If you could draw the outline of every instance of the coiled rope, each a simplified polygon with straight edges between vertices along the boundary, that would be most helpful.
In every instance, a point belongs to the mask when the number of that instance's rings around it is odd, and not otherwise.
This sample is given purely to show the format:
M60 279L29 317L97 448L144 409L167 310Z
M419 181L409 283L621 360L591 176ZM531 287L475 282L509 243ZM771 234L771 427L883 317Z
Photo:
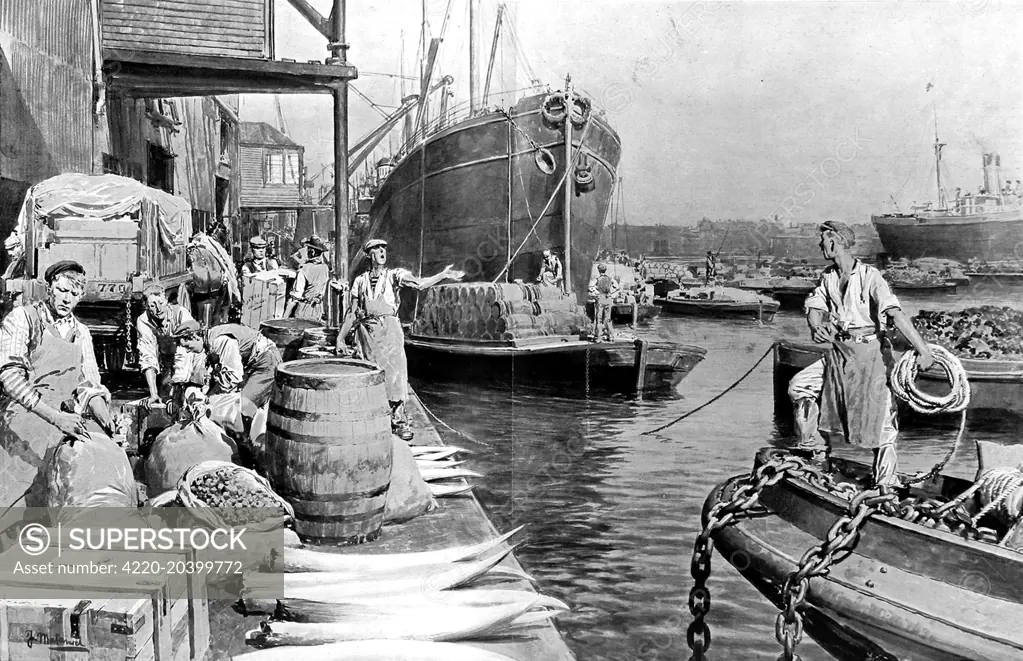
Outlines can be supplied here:
M982 499L988 503L975 516L971 517L971 523L975 529L979 521L991 511L1000 509L1002 514L1011 519L1016 519L1019 515L1019 511L1011 511L1009 507L1012 498L1023 486L1023 472L1013 467L997 467L987 471L968 489L952 500L937 509L935 513L939 515L943 515L964 502L979 491Z
M942 368L950 387L950 392L946 395L931 395L918 389L915 382L919 371L916 363L917 351L907 351L902 355L893 368L890 378L890 387L894 394L909 405L915 411L928 415L961 412L960 423L954 440L944 457L928 471L918 473L903 481L904 485L918 484L932 478L940 472L955 453L964 435L966 424L966 412L970 399L971 393L965 369L957 357L943 347L933 344L928 344L936 365Z

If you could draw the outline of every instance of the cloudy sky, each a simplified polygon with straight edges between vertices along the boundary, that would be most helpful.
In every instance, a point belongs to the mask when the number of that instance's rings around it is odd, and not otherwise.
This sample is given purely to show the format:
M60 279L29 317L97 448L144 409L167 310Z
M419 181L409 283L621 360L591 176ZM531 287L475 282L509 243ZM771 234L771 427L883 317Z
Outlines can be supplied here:
M970 0L930 2L721 2L673 3L624 0L521 0L508 2L525 59L545 83L561 88L566 74L606 112L624 144L621 165L626 220L631 224L693 224L701 218L779 218L808 222L827 217L865 223L873 213L935 198L933 143L936 112L949 186L975 190L981 182L981 153L1000 153L1004 177L1023 180L1023 3ZM353 0L348 2L349 59L362 73L353 86L387 111L401 98L397 75L403 50L409 75L416 59L423 0ZM292 138L306 147L310 175L331 162L331 101L329 96L281 96L281 107ZM277 0L276 56L304 61L326 57L325 41L283 0ZM466 0L450 0L452 9L441 55L444 72L454 76L457 101L467 90ZM350 100L352 141L373 129L382 117L353 92ZM273 97L244 97L242 119L277 123ZM424 0L433 36L438 37L449 0ZM496 0L482 0L483 52L489 51ZM506 33L501 52L506 74L512 70L510 38ZM325 15L330 0L312 0ZM519 83L528 79L519 66Z

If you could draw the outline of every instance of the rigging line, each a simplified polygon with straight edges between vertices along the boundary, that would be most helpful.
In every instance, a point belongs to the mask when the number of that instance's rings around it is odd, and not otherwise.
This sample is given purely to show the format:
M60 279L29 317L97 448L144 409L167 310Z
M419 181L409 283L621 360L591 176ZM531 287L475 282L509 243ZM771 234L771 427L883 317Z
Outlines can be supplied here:
M536 227L543 218L556 198L562 187L568 185L567 180L570 173L577 165L583 152L583 147L590 128L593 124L592 113L587 119L579 141L580 149L573 154L572 163L566 163L563 175L531 229L501 271L491 282L495 282L509 269L511 264L529 240L531 234L535 234ZM571 121L571 114L568 113L564 121ZM566 246L565 250L570 250L572 246Z
M353 91L361 98L365 101L384 118L388 118L388 114L384 112L381 108L370 99L353 85L349 83L349 88Z
M521 167L516 166L516 170L520 181L520 189L526 206L527 214L531 223L534 221L532 215L529 201L528 190L525 184ZM531 227L530 231L541 245L546 245L540 236L536 232L536 226L534 223Z
M478 440L467 434L451 427L428 408L419 396L417 392L415 397L426 413L442 426L455 434L481 446L486 447L492 447L491 444Z
M376 76L393 78L398 79L402 79L414 81L419 79L413 76L405 76L397 74L393 74L378 72L372 72L364 71L360 69L358 73L360 77L363 76Z
M643 432L639 435L653 435L678 423L705 408L720 399L740 385L768 356L772 354L774 348L773 343L768 349L756 362L753 366L736 381L729 386L722 392L698 407L661 426L654 429Z
M511 37L513 47L517 58L530 77L531 84L538 80L536 73L531 64L526 57L520 40L517 32L517 28L514 21L509 20L509 24L510 28L509 33Z

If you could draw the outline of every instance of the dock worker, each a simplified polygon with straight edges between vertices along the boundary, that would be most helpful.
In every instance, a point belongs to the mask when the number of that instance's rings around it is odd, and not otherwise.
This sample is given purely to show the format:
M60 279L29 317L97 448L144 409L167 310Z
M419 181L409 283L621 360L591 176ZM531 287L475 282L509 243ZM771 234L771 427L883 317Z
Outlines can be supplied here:
M339 354L351 352L346 339L351 330L355 328L355 339L365 359L375 364L384 372L387 395L391 411L392 432L408 442L414 436L406 418L405 404L408 394L407 365L402 328L398 316L401 289L406 287L421 291L447 280L461 280L465 274L449 265L439 273L427 278L417 277L404 268L387 268L387 241L372 238L364 244L364 251L370 259L370 268L356 277L347 293L345 306L346 314L338 335L336 348Z
M45 270L46 299L16 308L9 313L0 326L0 492L0 506L45 507L45 490L48 470L55 451L63 441L91 441L84 418L91 417L105 434L113 435L115 431L109 410L110 394L101 382L89 329L72 313L85 291L85 270L78 262L66 260L55 263Z
M314 235L302 243L308 259L300 266L284 315L285 319L291 317L320 321L323 316L323 302L330 279L330 270L324 259L327 247L323 241Z
M560 259L549 249L543 251L543 255L540 273L538 279L539 284L547 286L555 286L564 289L564 284L563 267Z
M247 428L259 409L266 405L271 395L276 367L282 362L281 353L274 343L254 329L241 324L225 324L212 327L205 334L197 322L188 318L174 328L171 333L178 346L191 353L205 356L209 371L209 396L239 392L241 396L240 411L244 423Z
M717 271L716 255L711 251L707 251L705 262L705 284L709 284L710 281L715 278Z
M254 235L249 241L250 253L243 263L241 271L243 276L251 276L257 273L278 270L280 266L276 259L267 255L267 241L258 235Z
M886 327L893 324L909 341L917 352L916 364L921 371L929 369L933 361L931 351L903 310L879 270L856 259L850 252L856 240L853 231L841 221L828 221L820 225L820 247L824 258L832 262L824 271L817 286L806 299L805 310L812 338L817 343L832 343L832 349L824 357L799 372L790 382L788 392L793 402L798 452L807 454L816 462L826 461L832 436L841 433L847 442L873 450L872 479L877 486L898 486L896 441L897 433L896 403L888 382L892 365L891 344L884 334Z
M620 290L620 286L607 273L607 264L598 264L598 276L590 283L589 293L594 301L594 317L591 335L599 342L604 341L612 342L614 338L612 323L612 312L614 297Z
M169 393L170 378L173 370L176 345L170 332L186 320L192 320L192 316L184 306L168 302L163 287L154 284L146 287L143 292L144 311L136 320L137 342L140 369L143 373L149 390L148 405L165 404L164 399Z

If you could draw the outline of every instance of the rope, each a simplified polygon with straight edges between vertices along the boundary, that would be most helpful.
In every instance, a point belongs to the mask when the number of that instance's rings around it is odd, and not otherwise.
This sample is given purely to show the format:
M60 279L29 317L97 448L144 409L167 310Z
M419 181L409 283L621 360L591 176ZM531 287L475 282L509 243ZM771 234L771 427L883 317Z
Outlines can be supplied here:
M492 447L491 444L478 440L467 434L451 427L429 409L417 394L417 399L426 413L446 429L459 436L476 444L486 447Z
M705 408L720 399L740 385L774 350L773 344L756 362L752 367L748 370L736 381L729 386L722 392L698 407L659 427L642 433L639 435L653 435L678 423Z
M956 452L963 438L966 426L966 410L970 400L970 390L965 370L958 358L941 346L929 344L935 363L941 366L950 386L950 394L943 396L930 395L919 390L915 382L918 372L916 351L906 351L893 368L890 380L892 392L917 412L930 415L941 413L961 412L960 423L954 440L943 458L928 471L918 473L903 482L906 486L920 483L930 479L940 472Z

